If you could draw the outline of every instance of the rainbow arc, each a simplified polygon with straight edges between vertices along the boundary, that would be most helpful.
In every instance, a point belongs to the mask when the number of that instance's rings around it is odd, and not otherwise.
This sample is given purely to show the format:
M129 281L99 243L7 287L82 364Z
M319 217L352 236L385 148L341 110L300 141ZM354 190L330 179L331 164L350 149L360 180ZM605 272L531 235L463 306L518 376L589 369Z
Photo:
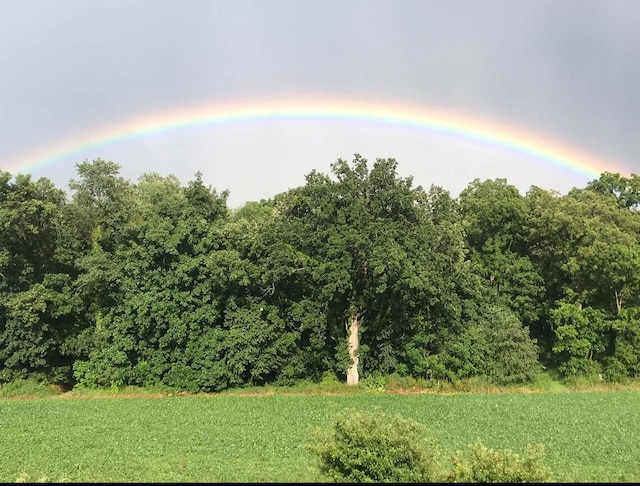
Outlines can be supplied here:
M488 120L441 110L388 102L375 102L317 98L297 100L261 100L246 102L222 103L157 113L131 119L90 132L78 134L64 141L37 150L10 161L3 169L13 172L29 172L88 151L134 139L185 128L207 125L224 124L273 119L300 120L314 119L363 121L409 127L450 134L459 137L509 149L595 179L603 172L624 172L619 165L611 161L584 153L576 149L512 126L498 124Z

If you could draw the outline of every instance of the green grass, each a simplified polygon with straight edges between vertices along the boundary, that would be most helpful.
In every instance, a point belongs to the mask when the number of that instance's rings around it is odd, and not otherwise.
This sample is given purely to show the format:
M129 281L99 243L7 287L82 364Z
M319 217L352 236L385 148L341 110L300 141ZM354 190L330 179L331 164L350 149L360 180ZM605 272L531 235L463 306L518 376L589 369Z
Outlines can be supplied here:
M17 397L24 398L39 398L57 395L60 393L55 387L42 384L33 380L17 380L13 382L0 385L0 398L13 398Z
M0 481L30 480L112 482L238 482L323 481L316 469L315 459L305 447L312 427L330 427L332 416L350 409L378 410L423 422L442 446L451 450L463 449L479 440L489 447L522 452L528 443L544 443L547 464L552 468L555 481L640 481L640 391L597 391L591 392L474 394L398 394L364 393L325 395L293 395L279 394L256 396L223 394L212 396L176 396L160 398L122 398L117 395L90 396L85 398L67 399L64 395L34 400L0 399Z

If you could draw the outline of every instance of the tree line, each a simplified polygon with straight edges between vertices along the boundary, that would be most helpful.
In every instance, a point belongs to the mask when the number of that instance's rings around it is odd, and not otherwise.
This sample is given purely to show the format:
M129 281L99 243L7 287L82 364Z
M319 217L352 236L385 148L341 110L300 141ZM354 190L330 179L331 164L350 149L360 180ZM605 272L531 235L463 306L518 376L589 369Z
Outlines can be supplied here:
M67 193L49 180L0 171L0 384L26 377L69 386L164 385L187 391L216 391L249 384L288 384L332 372L353 384L361 377L390 374L453 381L479 376L499 385L526 383L546 368L566 377L599 376L606 381L620 381L640 375L640 177L608 173L564 195L534 186L524 195L504 179L473 181L455 198L435 184L427 190L398 175L395 159L378 159L372 164L357 154L351 162L338 159L328 175L314 170L306 175L304 185L231 211L224 193L203 184L200 172L184 186L176 177L147 172L134 183L121 177L119 164L99 159L78 163Z

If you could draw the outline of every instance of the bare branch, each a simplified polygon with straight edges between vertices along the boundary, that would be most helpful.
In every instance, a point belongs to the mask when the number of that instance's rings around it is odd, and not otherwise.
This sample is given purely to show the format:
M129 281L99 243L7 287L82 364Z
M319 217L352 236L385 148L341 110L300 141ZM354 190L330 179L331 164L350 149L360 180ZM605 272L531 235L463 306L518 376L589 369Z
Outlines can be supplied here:
M267 295L268 293L271 297L275 292L275 282L272 282L271 286L266 288L267 289L263 289L263 297Z

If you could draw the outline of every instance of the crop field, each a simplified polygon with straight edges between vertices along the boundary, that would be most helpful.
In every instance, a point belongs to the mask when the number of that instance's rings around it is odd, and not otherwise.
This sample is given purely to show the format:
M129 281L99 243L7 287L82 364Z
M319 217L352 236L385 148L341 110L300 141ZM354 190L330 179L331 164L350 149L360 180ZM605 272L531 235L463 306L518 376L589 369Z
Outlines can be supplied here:
M543 443L554 481L640 481L640 391L608 391L604 392L468 394L458 395L362 393L347 395L285 395L237 396L231 395L128 398L81 398L0 399L0 481L146 482L153 481L176 482L255 482L324 481L317 471L315 459L305 446L310 443L310 432L314 427L329 428L333 415L348 413L350 409L377 410L417 420L425 424L442 446L450 450L461 450L479 440L489 447L522 452L528 443Z

